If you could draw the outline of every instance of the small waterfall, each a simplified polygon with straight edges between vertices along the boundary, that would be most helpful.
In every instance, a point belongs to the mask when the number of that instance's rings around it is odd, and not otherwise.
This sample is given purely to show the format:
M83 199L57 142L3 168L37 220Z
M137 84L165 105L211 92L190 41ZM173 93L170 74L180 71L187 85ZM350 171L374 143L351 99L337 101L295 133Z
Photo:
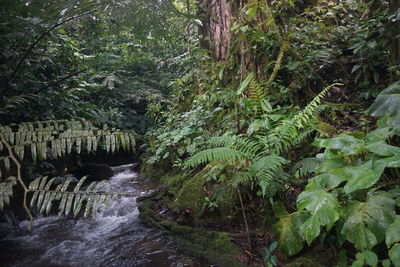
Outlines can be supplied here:
M173 244L162 236L157 230L148 228L140 222L136 201L137 197L147 194L157 186L149 180L139 178L137 173L132 170L132 165L125 165L114 168L115 175L109 181L112 192L130 192L134 197L120 197L113 202L109 209L99 212L96 218L80 218L76 219L55 216L36 218L33 224L32 232L27 231L28 222L24 221L19 223L11 218L5 223L0 224L0 261L2 266L120 266L201 266L207 266L198 263L195 259L181 255Z

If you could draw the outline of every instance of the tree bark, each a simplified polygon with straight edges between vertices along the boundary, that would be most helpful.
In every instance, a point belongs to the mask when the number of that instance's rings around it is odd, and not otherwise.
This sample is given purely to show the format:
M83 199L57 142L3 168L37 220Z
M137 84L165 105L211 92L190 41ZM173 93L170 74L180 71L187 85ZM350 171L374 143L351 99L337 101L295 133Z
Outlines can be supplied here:
M212 52L213 58L218 61L224 62L227 57L230 45L231 39L231 28L232 24L231 17L232 17L230 3L229 5L228 0L199 0L198 2L202 9L205 16L205 23L203 33L207 35L207 37L204 37L201 43L202 47L209 47Z
M397 21L390 21L389 24L390 43L389 44L389 67L395 66L400 64L400 42L398 36L400 33L400 22L396 20ZM400 7L400 5L399 0L389 0L389 14L391 15L395 13ZM390 83L400 80L400 76L398 68L390 71Z

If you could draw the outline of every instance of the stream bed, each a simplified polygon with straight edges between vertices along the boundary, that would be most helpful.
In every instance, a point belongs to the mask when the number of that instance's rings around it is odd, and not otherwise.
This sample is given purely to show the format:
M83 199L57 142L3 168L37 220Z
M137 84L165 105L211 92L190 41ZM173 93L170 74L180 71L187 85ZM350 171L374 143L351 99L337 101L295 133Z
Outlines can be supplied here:
M137 197L148 194L158 186L147 179L139 178L136 172L131 170L129 165L114 167L115 174L109 181L113 192L127 192L132 193L134 197L120 197L114 201L109 209L99 212L96 218L80 218L76 219L53 216L35 218L32 227L32 232L28 232L28 221L16 222L10 219L6 222L0 224L0 266L108 266L147 266L151 267L166 266L211 266L196 259L182 254L175 245L157 230L149 228L142 224L140 220L136 202Z

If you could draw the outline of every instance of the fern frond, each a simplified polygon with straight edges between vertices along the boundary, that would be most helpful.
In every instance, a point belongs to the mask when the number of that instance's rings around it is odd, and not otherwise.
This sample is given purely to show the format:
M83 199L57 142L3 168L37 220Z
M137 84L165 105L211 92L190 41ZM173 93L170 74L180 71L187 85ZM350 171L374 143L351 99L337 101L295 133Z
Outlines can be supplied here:
M30 102L32 99L36 97L36 95L32 94L26 94L24 95L20 95L7 98L0 109L0 116L10 114L10 111L19 107Z
M103 182L93 182L88 186L86 190L80 190L87 177L83 176L79 181L72 191L67 191L72 180L67 180L61 184L58 185L55 189L51 189L53 183L56 177L53 178L47 181L47 177L38 178L29 184L29 192L33 192L30 204L31 208L36 208L37 212L48 215L55 201L59 201L58 208L59 211L58 216L72 214L75 218L86 204L84 214L85 217L92 213L92 216L95 217L98 209L101 205L108 207L110 203L117 195L116 193L112 193L104 192L103 187Z
M214 148L208 149L201 151L190 158L189 159L185 164L187 166L192 168L197 166L211 162L215 160L219 160L227 162L234 162L232 161L243 159L247 157L241 152L237 150L231 148L223 147L217 147L219 148Z
M10 201L10 197L13 195L13 191L12 187L17 184L17 181L16 177L11 176L4 180L5 181L0 182L0 211L2 211L6 205L8 205Z
M238 171L236 172L235 172L231 183L234 187L238 186L240 184L245 184L249 182L254 181L254 174L249 171Z
M238 138L237 136L233 135L224 135L220 136L215 136L211 138L206 142L213 147L232 147L236 142Z
M4 126L0 125L0 133L11 146L15 153L22 162L24 158L26 148L31 151L32 161L46 159L48 148L50 148L52 158L58 158L70 154L73 150L79 154L85 150L89 153L97 150L99 144L103 144L106 150L113 153L121 148L127 151L134 151L136 143L134 134L122 132L117 129L108 130L107 127L100 129L94 126L89 122L85 120L62 120L58 121L47 121L29 122ZM4 147L0 146L0 152Z
M314 158L305 158L295 164L292 170L292 173L297 173L299 177L302 177L308 174L311 174L315 172L316 170L320 165L323 160L318 158L312 157Z
M273 195L277 191L282 188L283 184L287 181L287 176L283 176L283 166L289 162L287 160L279 156L273 155L269 155L271 156L266 156L261 158L254 163L251 168L255 175L256 180L257 179L258 183L262 189L263 195Z
M224 136L219 136L211 138L208 142L212 147L228 147L237 150L242 153L246 155L250 158L254 158L258 151L262 150L262 146L260 143L244 137L242 137L231 135L222 135Z
M285 152L296 143L299 139L302 132L300 130L310 126L313 120L318 113L318 109L322 99L331 88L340 84L336 83L327 87L314 98L303 110L298 113L292 118L284 120L276 127L270 132L266 138L268 151L272 154L281 154Z

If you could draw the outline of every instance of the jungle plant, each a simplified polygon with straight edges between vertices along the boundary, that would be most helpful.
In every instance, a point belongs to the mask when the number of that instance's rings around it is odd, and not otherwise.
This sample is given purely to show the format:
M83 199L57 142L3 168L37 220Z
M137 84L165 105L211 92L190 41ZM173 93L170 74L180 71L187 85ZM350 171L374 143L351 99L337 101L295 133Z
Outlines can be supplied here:
M186 166L191 168L206 164L214 161L231 166L225 169L231 174L229 183L234 186L254 182L260 186L263 195L273 196L277 191L282 190L287 179L283 172L283 166L288 162L281 155L304 138L312 129L308 131L299 131L312 125L312 120L316 114L321 100L329 89L336 85L336 83L326 88L317 96L300 112L291 118L284 119L275 128L265 135L259 135L257 139L241 136L227 135L212 138L207 142L211 148L201 151L187 160Z
M8 204L13 193L12 187L18 183L24 191L23 205L31 221L33 217L27 205L28 194L33 193L31 200L31 208L36 207L39 213L49 213L54 200L60 200L59 209L59 214L69 214L71 209L76 217L84 203L86 203L85 217L92 210L94 216L100 203L109 203L117 194L104 192L103 183L91 183L84 192L80 190L85 180L84 176L70 193L68 190L70 179L60 184L54 189L51 188L56 177L47 181L47 177L39 178L30 183L29 188L24 181L21 172L22 163L29 158L34 162L48 158L60 158L73 153L80 154L85 151L89 153L97 151L100 146L108 152L114 152L120 149L132 152L135 148L135 136L129 133L125 133L115 129L108 129L105 125L103 129L96 128L86 120L61 120L57 121L40 121L0 126L0 149L2 166L0 172L0 177L6 177L0 184L0 204L1 210Z
M374 251L375 247L382 247L385 240L390 260L394 266L399 266L400 258L399 239L397 234L400 230L395 207L399 205L399 187L400 147L389 143L398 132L393 121L397 120L399 103L397 98L398 82L390 86L379 95L369 111L374 116L391 116L388 118L383 118L378 122L379 128L366 134L362 133L341 134L330 139L316 139L313 144L318 147L325 149L324 153L317 155L318 161L313 161L319 166L312 168L316 176L309 180L305 189L299 196L297 200L297 212L290 214L286 212L277 212L280 221L274 226L278 233L281 247L288 255L297 254L303 247L303 239L309 245L319 236L323 235L322 228L328 235L335 227L338 238L336 246L342 246L345 241L352 243L359 252L352 266L361 266L365 265L376 266L378 262L378 258ZM382 265L389 266L388 259L383 259Z
M263 258L264 264L268 267L278 266L277 265L276 256L274 255L272 255L274 250L275 250L278 244L276 241L275 241L270 244L270 245L266 247L263 254Z

